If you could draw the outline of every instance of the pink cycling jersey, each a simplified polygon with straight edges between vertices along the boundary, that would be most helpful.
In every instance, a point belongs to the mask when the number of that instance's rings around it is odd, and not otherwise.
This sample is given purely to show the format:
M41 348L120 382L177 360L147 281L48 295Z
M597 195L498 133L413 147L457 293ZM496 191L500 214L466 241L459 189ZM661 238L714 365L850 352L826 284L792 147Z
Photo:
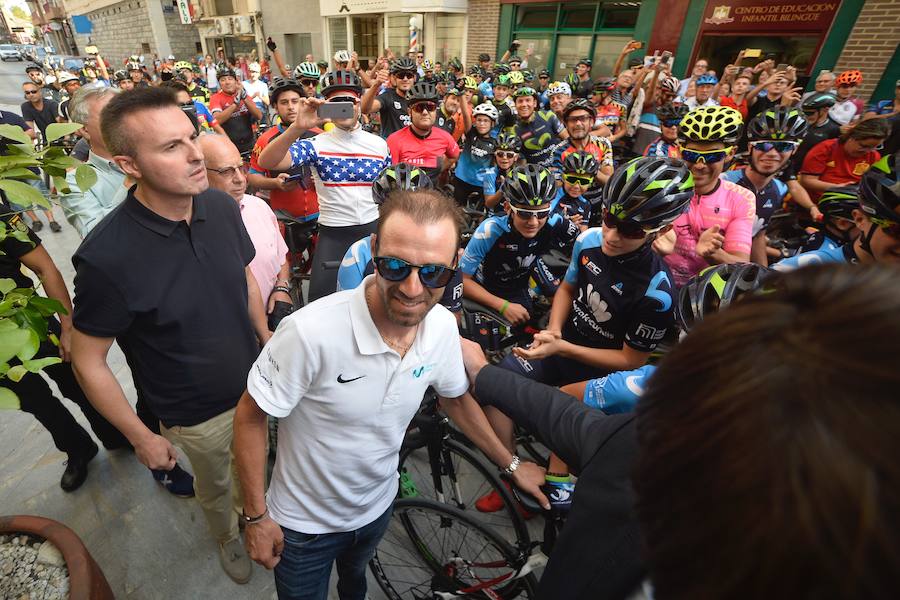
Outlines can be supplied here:
M664 257L674 277L677 286L682 286L693 276L710 265L705 259L696 253L696 246L702 232L717 224L725 238L723 250L731 254L740 253L750 255L752 236L752 230L756 213L756 201L752 192L732 182L720 180L717 186L710 194L693 196L689 210L674 221L674 229L677 237L674 253Z

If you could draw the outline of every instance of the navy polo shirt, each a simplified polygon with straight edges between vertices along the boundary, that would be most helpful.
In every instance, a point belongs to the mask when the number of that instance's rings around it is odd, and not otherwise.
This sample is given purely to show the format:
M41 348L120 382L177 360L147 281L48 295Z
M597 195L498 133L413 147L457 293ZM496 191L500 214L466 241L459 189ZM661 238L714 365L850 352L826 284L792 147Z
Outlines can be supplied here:
M229 195L210 189L194 197L191 223L171 221L153 212L135 198L133 186L124 202L103 219L84 240L72 259L76 269L73 326L89 336L117 339L126 356L138 391L166 427L196 425L233 408L244 390L249 369L259 351L249 316L245 269L256 253L241 219L238 205Z

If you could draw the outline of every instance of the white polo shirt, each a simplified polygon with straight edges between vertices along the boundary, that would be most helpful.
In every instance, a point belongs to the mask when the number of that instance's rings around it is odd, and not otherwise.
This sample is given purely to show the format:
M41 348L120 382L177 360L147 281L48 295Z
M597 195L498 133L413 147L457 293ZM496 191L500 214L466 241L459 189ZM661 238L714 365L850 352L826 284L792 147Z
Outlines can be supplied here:
M384 343L370 316L364 293L373 276L368 276L358 288L332 294L309 305L283 320L251 369L248 378L248 391L263 411L279 419L277 458L266 501L271 515L277 523L292 530L312 534L352 531L372 522L391 506L398 489L398 453L406 430L429 385L444 397L459 397L468 390L456 320L443 306L435 305L420 324L414 343L403 359Z

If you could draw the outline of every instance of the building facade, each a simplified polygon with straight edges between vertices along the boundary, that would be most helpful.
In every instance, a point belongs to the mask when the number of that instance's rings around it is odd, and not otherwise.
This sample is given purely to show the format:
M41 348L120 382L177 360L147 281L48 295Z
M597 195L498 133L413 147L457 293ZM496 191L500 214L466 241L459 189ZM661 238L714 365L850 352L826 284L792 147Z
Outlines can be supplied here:
M302 9L298 11L298 4L284 2L283 0L260 0L264 35L272 38L286 63L292 67L304 61L305 56L311 54L318 60L326 57L323 32L324 23L319 12L319 0L304 0L301 5Z
M62 0L26 0L30 12L36 36L36 42L51 48L57 53L66 54L77 54L78 50L71 27L67 19L67 13Z
M199 0L198 26L203 52L215 57L220 49L226 57L244 56L251 60L259 60L266 52L264 43L265 39L262 24L260 0ZM298 6L305 2L298 3L281 3L291 7L291 10L297 11Z

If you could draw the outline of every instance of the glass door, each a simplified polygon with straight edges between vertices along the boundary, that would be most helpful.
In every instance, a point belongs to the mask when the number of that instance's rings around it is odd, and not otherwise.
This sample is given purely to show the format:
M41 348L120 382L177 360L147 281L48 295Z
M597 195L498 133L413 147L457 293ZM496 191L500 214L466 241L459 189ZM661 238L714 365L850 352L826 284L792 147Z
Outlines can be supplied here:
M583 58L591 56L592 35L559 35L557 38L557 48L552 70L555 78L561 80L569 73L574 71L577 63Z

